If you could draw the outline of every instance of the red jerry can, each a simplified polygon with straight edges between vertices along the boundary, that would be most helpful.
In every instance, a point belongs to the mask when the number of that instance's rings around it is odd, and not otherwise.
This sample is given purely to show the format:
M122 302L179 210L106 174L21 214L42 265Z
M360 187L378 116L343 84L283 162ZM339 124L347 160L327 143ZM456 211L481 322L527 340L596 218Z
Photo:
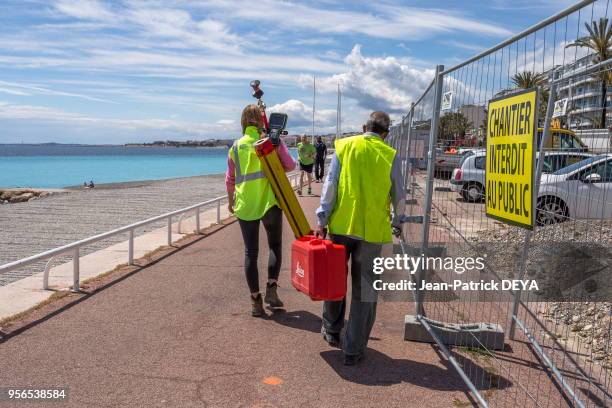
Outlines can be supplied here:
M292 284L299 291L303 292L313 300L340 300L344 298L347 288L347 268L345 246L336 244L329 240L318 239L311 235L306 235L295 240L292 244L291 269Z

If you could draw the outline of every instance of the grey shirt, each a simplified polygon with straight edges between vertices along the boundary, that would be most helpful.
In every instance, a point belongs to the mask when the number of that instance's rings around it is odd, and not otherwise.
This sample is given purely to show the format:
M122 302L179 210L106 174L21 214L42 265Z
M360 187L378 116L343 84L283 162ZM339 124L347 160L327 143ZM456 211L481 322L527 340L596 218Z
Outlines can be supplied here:
M329 218L334 208L336 202L338 185L341 169L341 165L335 153L334 153L331 160L330 168L322 189L320 204L316 211L319 226L323 227L327 226ZM393 209L392 226L401 227L401 218L404 213L405 197L403 182L403 178L401 172L401 159L397 153L392 163L391 174L391 188L390 192ZM377 134L369 132L365 135L381 137Z

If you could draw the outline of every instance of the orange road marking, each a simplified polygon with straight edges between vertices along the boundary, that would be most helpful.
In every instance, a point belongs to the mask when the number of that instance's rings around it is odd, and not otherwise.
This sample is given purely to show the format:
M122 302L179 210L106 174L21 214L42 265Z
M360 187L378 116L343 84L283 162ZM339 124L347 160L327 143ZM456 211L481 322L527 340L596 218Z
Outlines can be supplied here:
M284 382L281 378L274 376L269 376L271 377L266 377L263 379L263 383L269 385L279 385L283 383Z

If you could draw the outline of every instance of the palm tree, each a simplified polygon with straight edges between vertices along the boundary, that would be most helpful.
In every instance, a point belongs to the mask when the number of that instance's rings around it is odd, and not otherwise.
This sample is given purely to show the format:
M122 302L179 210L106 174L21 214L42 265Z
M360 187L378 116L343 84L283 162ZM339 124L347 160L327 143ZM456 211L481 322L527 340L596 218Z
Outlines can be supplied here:
M547 74L543 73L537 73L530 71L524 71L515 74L511 78L512 83L518 88L524 89L528 89L537 87L541 87L540 93L539 110L539 121L543 121L545 117L546 113L549 96L549 90L543 87L548 84L549 79Z
M612 26L607 18L602 17L598 21L592 21L590 24L584 23L589 35L578 39L572 43L569 44L565 47L581 47L590 49L595 53L597 62L602 62L607 60L612 54ZM606 116L607 88L607 84L611 79L611 75L609 71L605 71L597 75L601 82L602 109L600 121L601 128L606 126Z
M515 85L517 87L523 89L527 89L543 85L548 82L548 78L546 74L542 73L535 73L531 71L525 71L514 74L511 78L511 80Z

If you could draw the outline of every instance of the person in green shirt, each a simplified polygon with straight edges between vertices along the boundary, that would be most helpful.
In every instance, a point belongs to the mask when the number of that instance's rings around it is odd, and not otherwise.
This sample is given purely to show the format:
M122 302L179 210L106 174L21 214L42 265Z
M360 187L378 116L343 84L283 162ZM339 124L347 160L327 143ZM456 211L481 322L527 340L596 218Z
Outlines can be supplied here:
M300 175L300 186L298 190L298 194L302 196L302 190L304 174L308 175L307 176L308 188L308 195L312 194L311 186L312 180L312 173L315 160L316 153L316 149L307 136L303 135L301 138L301 143L298 144L298 159L301 172Z

